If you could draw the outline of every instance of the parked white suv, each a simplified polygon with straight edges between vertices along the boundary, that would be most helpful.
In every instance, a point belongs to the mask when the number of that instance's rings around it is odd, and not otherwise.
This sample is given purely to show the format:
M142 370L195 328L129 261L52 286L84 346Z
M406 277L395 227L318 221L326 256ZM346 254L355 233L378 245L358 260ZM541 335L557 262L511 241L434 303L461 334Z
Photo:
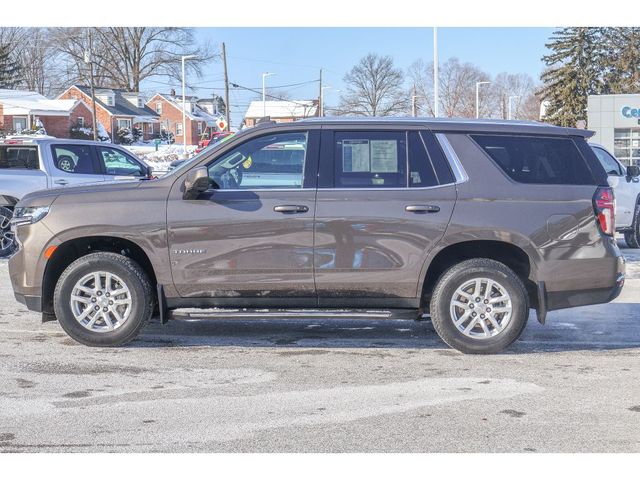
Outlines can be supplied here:
M0 257L6 256L14 250L14 238L9 226L15 204L28 193L39 190L63 187L85 183L91 183L139 178L149 178L152 172L150 168L125 149L120 146L91 141L67 139L22 137L11 137L0 141Z
M627 245L631 248L640 248L640 178L640 169L637 165L625 166L601 145L592 143L590 145L607 173L609 186L613 187L616 204L616 231L623 233Z

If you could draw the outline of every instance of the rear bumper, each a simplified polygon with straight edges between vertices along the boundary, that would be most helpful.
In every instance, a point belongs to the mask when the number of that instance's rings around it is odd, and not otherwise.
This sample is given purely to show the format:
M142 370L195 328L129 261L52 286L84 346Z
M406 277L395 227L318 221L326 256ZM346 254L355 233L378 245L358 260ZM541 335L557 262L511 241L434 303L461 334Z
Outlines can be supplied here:
M624 273L619 273L615 285L609 288L604 288L584 290L563 291L551 292L546 292L547 311L597 304L607 303L618 297L621 292L624 285L625 277Z

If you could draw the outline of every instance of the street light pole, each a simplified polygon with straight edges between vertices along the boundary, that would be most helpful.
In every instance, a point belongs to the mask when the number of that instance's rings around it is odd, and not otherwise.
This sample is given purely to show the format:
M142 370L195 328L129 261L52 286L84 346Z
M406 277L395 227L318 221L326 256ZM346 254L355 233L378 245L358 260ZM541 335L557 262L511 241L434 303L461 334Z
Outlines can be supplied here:
M515 95L517 96L509 96L508 101L508 119L511 120L512 118L512 99L517 99L521 97L519 96Z
M271 76L276 74L274 73L269 72L265 72L263 73L262 74L262 93L263 113L263 117L266 117L266 94L265 81L266 77Z
M492 82L486 81L479 81L481 82L476 82L476 118L479 118L479 89L480 85L486 84L490 84Z
M182 126L183 148L183 152L186 156L187 153L186 136L186 97L185 74L185 60L192 58L195 58L195 55L187 55L181 56L182 70Z
M438 52L438 48L437 27L433 27L434 45L434 117L439 117L439 69Z
M325 86L321 87L320 106L320 117L324 117L324 90L333 88L330 86Z

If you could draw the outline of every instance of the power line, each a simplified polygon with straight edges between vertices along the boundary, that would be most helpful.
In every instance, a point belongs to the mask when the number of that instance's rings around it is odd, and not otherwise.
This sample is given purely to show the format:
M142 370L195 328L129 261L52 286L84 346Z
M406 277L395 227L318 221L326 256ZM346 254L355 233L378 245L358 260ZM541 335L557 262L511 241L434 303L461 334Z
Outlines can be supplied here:
M290 100L270 94L265 92L265 96L276 100L289 102L294 104L308 109L310 105ZM253 89L246 87L241 86L235 83L231 82L231 85L236 88L245 90L253 92L253 93L262 94L262 92L256 89Z

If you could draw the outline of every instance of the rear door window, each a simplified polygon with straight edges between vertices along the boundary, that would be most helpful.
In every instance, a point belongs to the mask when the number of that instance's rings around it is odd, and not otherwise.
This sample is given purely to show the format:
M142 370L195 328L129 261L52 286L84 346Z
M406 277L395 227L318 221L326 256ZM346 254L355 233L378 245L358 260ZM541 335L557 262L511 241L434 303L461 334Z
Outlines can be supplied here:
M396 132L372 131L347 132L338 131L335 133L334 178L335 188L402 188L407 187L407 176L406 172L407 158L406 132L402 131Z
M0 149L0 169L7 170L39 169L39 163L37 147L33 146L2 146Z
M568 138L516 135L485 135L477 134L470 136L494 161L507 175L517 182L533 184L554 184L593 185L597 184L591 170L572 139Z
M93 174L97 175L101 174L98 169L93 160L92 147L89 145L52 145L53 160L54 164L57 169L69 174Z

